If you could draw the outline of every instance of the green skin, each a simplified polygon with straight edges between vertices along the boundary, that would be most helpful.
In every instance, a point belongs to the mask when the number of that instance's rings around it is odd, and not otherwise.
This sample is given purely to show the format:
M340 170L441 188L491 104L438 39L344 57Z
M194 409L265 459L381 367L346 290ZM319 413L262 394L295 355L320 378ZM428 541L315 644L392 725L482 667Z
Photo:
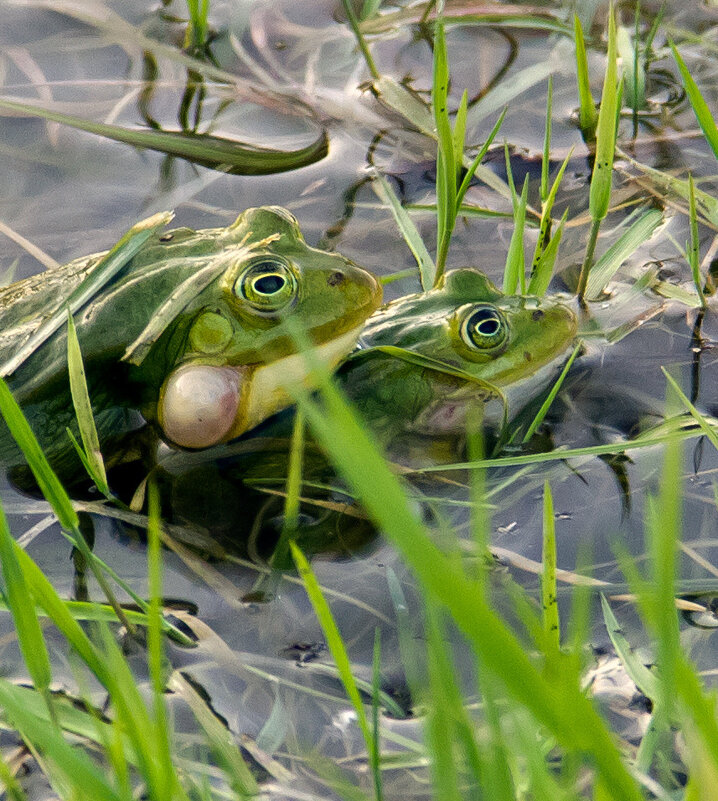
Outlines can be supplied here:
M184 447L204 447L236 436L290 402L272 368L287 374L283 360L298 351L283 322L290 317L325 353L332 366L351 349L362 324L380 303L381 289L373 276L341 256L311 248L304 241L295 218L279 206L247 209L229 227L196 231L183 227L150 238L110 284L74 315L101 444L116 439L142 423L137 410L148 420L157 422L165 440L174 441L178 438L162 428L176 410L163 408L163 398L171 396L173 404L182 393L172 382L179 369L192 374L199 366L199 384L214 376L237 390L236 420L223 432L209 431L208 442L180 441ZM38 348L7 380L40 440L56 464L73 453L63 427L75 424L67 374L67 337L64 327ZM0 291L0 351L8 359L44 318L53 312L102 258L99 253L16 283ZM174 290L204 267L217 264L217 276L179 309L139 365L123 359L126 350L142 333ZM6 434L0 437L0 457L5 464L22 463ZM263 401L253 397L251 414L247 412L248 396L261 373ZM302 358L289 359L294 380L306 379ZM190 386L190 401L198 386Z
M472 405L483 405L485 417L501 420L503 410L502 395L512 416L548 384L575 338L578 323L574 312L558 300L503 295L481 272L467 267L449 271L437 287L428 292L407 296L384 306L367 321L360 341L362 349L353 354L339 375L345 390L384 442L409 433L432 436L465 434L467 409ZM396 346L415 354L440 361L450 369L461 371L467 378L452 375L371 349L384 346ZM479 336L480 346L470 337L465 325L479 309L487 318L484 323L491 336Z

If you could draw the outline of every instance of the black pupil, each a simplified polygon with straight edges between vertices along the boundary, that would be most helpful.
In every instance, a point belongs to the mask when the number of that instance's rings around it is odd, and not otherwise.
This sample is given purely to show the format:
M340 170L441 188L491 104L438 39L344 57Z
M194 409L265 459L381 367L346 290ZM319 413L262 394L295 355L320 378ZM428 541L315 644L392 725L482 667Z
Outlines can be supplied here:
M269 274L256 279L253 284L253 288L260 294L271 295L280 291L286 285L286 280L283 276L275 274Z
M472 321L474 328L480 335L490 337L496 335L500 329L500 325L499 321L493 312L489 310L483 310L476 313Z

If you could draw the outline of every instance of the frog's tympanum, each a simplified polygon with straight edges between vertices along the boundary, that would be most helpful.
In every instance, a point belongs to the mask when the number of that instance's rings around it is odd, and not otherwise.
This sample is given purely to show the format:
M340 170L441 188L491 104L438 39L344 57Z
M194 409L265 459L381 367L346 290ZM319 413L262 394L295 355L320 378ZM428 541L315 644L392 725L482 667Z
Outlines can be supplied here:
M113 280L74 315L101 442L137 427L139 414L156 423L167 443L186 448L204 448L237 437L291 402L286 386L308 381L307 367L285 322L290 318L318 347L323 360L333 367L352 349L367 317L379 306L381 290L370 274L339 255L314 249L305 243L294 216L277 206L245 210L230 227L195 231L183 227L151 237ZM64 328L41 345L8 379L42 444L57 461L69 446L65 428L74 418L67 377L67 338ZM75 261L0 290L0 356L9 358L48 315L53 312L98 263L102 254ZM137 343L153 324L159 333L146 344L139 359Z
M576 334L577 322L574 312L558 300L503 295L482 272L467 267L448 272L436 288L424 293L407 296L387 304L370 318L361 336L361 350L355 352L340 374L343 386L375 430L386 440L407 432L433 437L465 433L467 409L473 404L485 406L485 419L501 419L504 408L511 417L546 386L563 360Z

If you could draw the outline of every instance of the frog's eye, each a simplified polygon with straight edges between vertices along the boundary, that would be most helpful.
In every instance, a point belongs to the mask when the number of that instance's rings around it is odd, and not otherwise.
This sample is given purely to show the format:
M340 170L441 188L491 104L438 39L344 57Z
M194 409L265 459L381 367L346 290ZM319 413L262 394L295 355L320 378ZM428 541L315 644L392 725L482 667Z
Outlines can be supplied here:
M475 307L465 318L460 329L462 339L470 347L481 350L487 350L495 348L503 344L508 334L508 325L504 316L494 305L482 304Z
M295 275L284 262L274 258L265 258L250 265L237 279L234 286L234 292L240 298L245 300L256 310L260 312L273 313L278 312L293 301L297 294L297 281Z

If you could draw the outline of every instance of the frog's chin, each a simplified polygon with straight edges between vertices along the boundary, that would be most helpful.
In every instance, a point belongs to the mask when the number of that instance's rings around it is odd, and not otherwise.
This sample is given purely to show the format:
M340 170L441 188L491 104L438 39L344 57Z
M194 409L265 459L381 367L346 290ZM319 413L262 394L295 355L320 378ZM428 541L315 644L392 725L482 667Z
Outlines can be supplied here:
M176 368L167 379L162 389L158 406L158 421L166 438L179 447L195 449L206 448L234 438L253 428L268 417L291 404L293 388L314 388L316 380L308 368L305 354L291 354L268 364L232 366L219 366L197 363L189 363ZM330 369L334 368L352 348L363 326L359 326L317 347L315 352L320 361Z

